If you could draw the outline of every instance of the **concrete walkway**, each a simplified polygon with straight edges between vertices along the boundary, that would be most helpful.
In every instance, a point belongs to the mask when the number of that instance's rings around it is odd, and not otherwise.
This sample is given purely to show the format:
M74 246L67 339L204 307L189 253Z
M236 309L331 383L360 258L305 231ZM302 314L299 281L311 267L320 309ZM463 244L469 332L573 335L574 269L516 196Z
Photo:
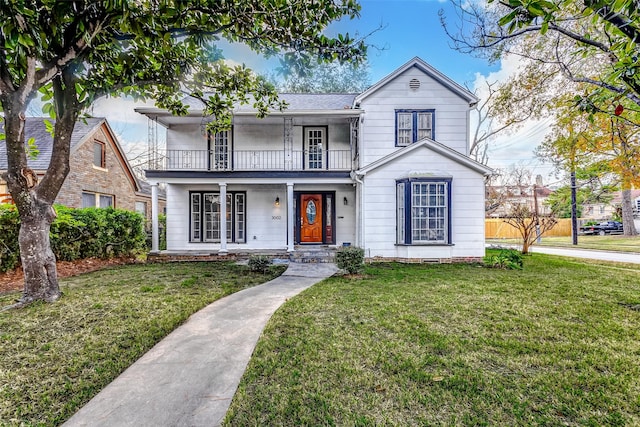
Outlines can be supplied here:
M218 426L223 419L263 329L272 314L289 298L336 272L337 268L332 264L305 264L291 263L283 275L267 283L238 292L215 302L193 315L188 321L165 338L125 371L63 425L67 426Z
M640 261L640 253L623 252L596 250L586 249L537 246L534 245L529 249L533 252L555 255L599 260L638 264Z

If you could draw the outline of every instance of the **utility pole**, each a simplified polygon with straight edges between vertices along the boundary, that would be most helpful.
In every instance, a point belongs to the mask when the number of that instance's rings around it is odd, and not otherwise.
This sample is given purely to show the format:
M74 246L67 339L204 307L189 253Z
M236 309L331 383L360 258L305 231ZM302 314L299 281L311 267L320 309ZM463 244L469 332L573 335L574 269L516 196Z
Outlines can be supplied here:
M578 238L577 215L577 208L576 185L576 179L575 168L576 167L572 166L571 175L571 210L572 232L572 244L577 246L578 242Z
M537 244L541 242L540 228L539 221L539 209L537 193L537 184L536 182L533 186L534 210L535 208L535 224Z

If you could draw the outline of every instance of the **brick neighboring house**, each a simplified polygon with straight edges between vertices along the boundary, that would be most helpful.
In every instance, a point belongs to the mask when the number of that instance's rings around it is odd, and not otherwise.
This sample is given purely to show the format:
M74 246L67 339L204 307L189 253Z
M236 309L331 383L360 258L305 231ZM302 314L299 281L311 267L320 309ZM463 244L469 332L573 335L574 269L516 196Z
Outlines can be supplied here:
M150 186L138 181L113 131L105 118L90 118L76 123L71 139L70 164L70 171L54 203L76 208L87 207L114 207L144 213L146 218L150 218L151 198ZM53 137L46 131L45 118L29 117L25 123L25 139L34 138L39 153L35 160L29 160L28 165L40 178L44 176L50 162L53 143ZM0 141L0 173L7 170L7 162L5 141ZM0 180L0 203L11 202L5 182ZM164 207L164 197L159 200L161 212ZM4 132L2 124L0 124L0 133Z

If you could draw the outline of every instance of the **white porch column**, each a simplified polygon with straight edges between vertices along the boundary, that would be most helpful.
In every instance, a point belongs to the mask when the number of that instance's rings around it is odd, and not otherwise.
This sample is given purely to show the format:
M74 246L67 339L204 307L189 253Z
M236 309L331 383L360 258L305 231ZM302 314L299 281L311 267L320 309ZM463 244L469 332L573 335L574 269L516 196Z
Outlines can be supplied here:
M294 197L294 183L287 183L287 252L294 252L294 226L295 222Z
M158 183L151 183L151 204L152 226L152 246L151 253L159 253L159 225L158 216L159 212L158 195Z
M227 254L227 220L226 222L227 214L226 200L227 198L227 183L219 183L220 191L220 246L219 253L223 254Z

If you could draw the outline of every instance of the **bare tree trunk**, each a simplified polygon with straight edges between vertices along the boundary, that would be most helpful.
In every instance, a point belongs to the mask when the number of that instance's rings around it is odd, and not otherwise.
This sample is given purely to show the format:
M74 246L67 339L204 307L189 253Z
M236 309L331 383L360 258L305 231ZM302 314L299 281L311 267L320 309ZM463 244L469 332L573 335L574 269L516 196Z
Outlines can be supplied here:
M633 206L630 189L626 189L622 191L622 221L623 225L624 235L629 236L634 236L639 235L635 227L633 212Z
M24 289L22 298L19 303L26 304L39 300L50 302L56 301L61 295L57 276L56 259L50 245L49 234L51 223L55 217L55 213L50 204L35 201L32 215L22 216L19 234L19 240L24 277Z
M54 138L49 168L40 182L34 172L29 168L25 150L25 110L29 97L17 95L13 97L5 96L2 100L6 138L8 171L3 175L19 213L21 224L19 234L19 244L24 275L24 289L22 297L16 306L22 306L40 300L51 302L58 300L61 295L57 277L56 260L50 245L49 235L51 224L56 216L52 206L69 171L70 140L80 108L76 99L75 86L70 74L64 72L53 79L53 89L57 120L54 127Z

